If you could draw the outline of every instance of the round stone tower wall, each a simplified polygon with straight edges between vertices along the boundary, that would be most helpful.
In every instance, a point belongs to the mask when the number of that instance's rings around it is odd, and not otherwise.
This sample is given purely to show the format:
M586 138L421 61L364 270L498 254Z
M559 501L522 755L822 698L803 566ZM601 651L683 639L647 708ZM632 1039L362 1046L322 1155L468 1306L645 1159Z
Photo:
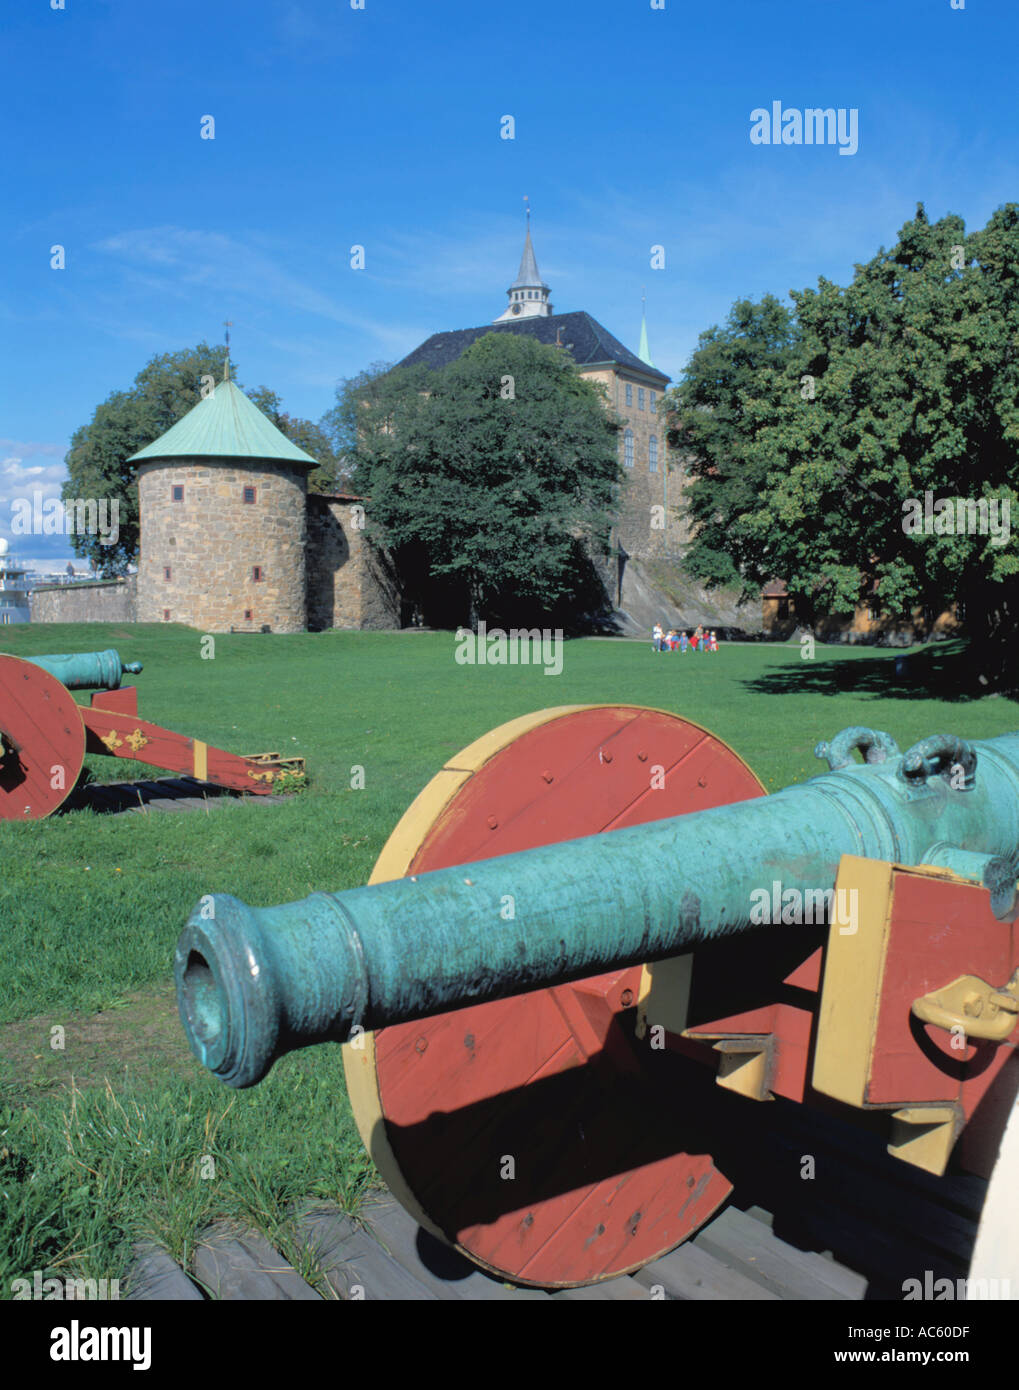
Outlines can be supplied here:
M275 632L303 631L306 624L306 473L281 461L251 459L222 459L193 457L141 463L138 472L141 547L137 591L138 622L174 621L210 632L269 627Z

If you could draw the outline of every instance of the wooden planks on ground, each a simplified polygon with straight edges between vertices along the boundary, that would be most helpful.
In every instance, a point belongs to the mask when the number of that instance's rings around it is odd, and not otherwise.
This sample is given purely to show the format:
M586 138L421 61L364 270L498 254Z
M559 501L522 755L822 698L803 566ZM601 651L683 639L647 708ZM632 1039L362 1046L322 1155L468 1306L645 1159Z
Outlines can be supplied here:
M512 1287L485 1273L461 1255L423 1230L388 1192L368 1199L358 1214L396 1261L435 1297L486 1301L513 1299L517 1301L546 1300L550 1295L538 1290Z
M668 1299L687 1301L779 1301L779 1295L742 1273L737 1266L731 1265L704 1250L691 1240L660 1259L649 1264L632 1277L654 1297L660 1288Z
M202 1301L203 1294L176 1262L163 1249L151 1244L138 1244L134 1251L135 1259L125 1299L139 1301Z
M328 1285L339 1298L381 1301L409 1299L435 1301L440 1295L421 1283L407 1270L360 1224L342 1212L317 1211L301 1218L298 1227L302 1241L314 1257Z
M322 1298L262 1236L253 1232L238 1233L214 1227L203 1236L195 1251L193 1262L194 1277L207 1289L212 1297L225 1300L318 1300Z
M212 1231L196 1253L193 1275L211 1296L238 1299L337 1297L344 1300L587 1301L739 1301L900 1299L905 1278L965 1276L986 1183L963 1174L938 1179L887 1155L881 1126L861 1127L784 1101L758 1106L745 1103L736 1149L718 1157L733 1164L737 1197L685 1244L633 1274L577 1290L542 1290L507 1286L422 1230L387 1191L366 1200L355 1219L337 1210L319 1210L297 1217L294 1230L316 1273L318 1293L261 1236ZM194 1285L178 1269L179 1281L165 1265L139 1280L136 1297L194 1297ZM814 1160L806 1179L804 1157Z
M775 1233L783 1240L830 1255L866 1278L868 1298L901 1298L904 1280L925 1276L959 1278L967 1273L986 1183L968 1174L951 1174L938 1178L887 1154L887 1133L879 1118L870 1129L784 1101L768 1106L767 1123L754 1130L754 1150L758 1163L737 1185L741 1206L754 1202L771 1213ZM810 1179L803 1179L803 1160L811 1158Z

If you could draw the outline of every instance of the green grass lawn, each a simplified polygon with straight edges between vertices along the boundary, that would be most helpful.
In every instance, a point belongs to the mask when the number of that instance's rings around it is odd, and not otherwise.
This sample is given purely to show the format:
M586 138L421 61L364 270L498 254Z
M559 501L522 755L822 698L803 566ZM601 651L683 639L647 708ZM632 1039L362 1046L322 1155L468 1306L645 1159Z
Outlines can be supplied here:
M673 710L707 726L735 747L771 789L814 775L813 746L847 724L861 723L888 730L903 748L932 731L981 738L1019 727L1019 703L979 695L979 672L959 643L917 651L908 677L895 675L895 653L822 647L807 662L796 645L724 645L719 654L655 655L649 644L581 639L567 644L562 675L546 676L541 668L457 666L451 633L350 633L216 638L215 659L203 660L200 633L174 626L45 626L6 629L3 648L17 655L110 647L146 665L138 681L142 717L239 753L273 750L307 758L308 787L282 806L223 801L204 813L101 816L85 810L26 824L0 823L0 1297L9 1296L10 1279L70 1266L95 1278L123 1275L130 1240L149 1232L182 1257L200 1226L217 1213L253 1221L286 1245L288 1204L309 1195L353 1204L372 1173L353 1128L335 1045L288 1057L252 1092L227 1093L190 1058L172 1008L170 972L174 942L189 912L205 893L232 893L257 906L361 884L408 802L453 753L496 724L541 707L581 702L639 703ZM103 756L86 764L101 781L130 779L141 766ZM350 789L355 766L364 767L364 789ZM54 1026L65 1029L63 1050L51 1047Z

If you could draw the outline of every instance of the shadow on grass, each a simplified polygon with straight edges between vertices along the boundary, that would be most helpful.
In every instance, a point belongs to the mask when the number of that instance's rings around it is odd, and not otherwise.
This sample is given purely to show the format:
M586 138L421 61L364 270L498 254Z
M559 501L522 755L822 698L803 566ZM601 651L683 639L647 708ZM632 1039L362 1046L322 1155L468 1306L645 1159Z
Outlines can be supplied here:
M892 652L850 660L845 660L844 649L835 649L830 656L822 656L771 669L761 676L742 682L746 688L758 693L773 695L803 694L850 695L862 699L934 700L950 703L963 703L986 697L996 692L989 678L982 679L979 660L965 642L945 642L912 650L908 654Z

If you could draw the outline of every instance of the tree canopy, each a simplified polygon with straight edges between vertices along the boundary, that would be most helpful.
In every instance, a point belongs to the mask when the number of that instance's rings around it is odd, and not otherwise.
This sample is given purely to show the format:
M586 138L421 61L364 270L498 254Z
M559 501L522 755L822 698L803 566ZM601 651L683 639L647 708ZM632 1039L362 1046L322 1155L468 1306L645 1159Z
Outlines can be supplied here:
M619 422L608 412L603 390L581 377L565 350L505 332L481 337L457 360L434 372L422 367L363 374L344 385L331 421L338 433L345 429L355 491L370 497L369 524L374 539L393 553L411 585L436 585L464 622L483 616L520 620L582 611L594 592L589 556L606 547L620 476L616 436Z
M222 381L226 348L201 343L196 347L154 356L137 375L131 389L112 392L95 410L92 420L75 431L65 460L69 476L61 491L65 501L76 498L115 499L119 502L119 538L114 545L104 545L98 535L73 535L72 549L104 574L122 574L137 558L139 544L137 466L128 462L133 454L158 438L200 402L203 383ZM287 415L277 394L264 386L246 393L287 437L320 461L309 479L309 486L326 491L336 485L338 461L327 432L321 426ZM232 363L232 376L237 379L236 366Z
M688 508L696 529L687 565L711 585L739 582L747 593L780 576L806 612L849 612L864 597L886 613L902 617L918 606L935 613L958 601L970 625L991 638L1013 630L1019 601L1018 543L1004 532L949 529L949 500L996 501L999 520L1019 501L1019 204L999 208L984 229L968 234L958 216L930 223L921 205L894 245L856 268L849 286L820 279L817 288L791 293L792 311L771 297L735 305L726 326L704 334L682 380L669 396L671 445L691 453ZM918 506L937 513L932 524L910 524Z

